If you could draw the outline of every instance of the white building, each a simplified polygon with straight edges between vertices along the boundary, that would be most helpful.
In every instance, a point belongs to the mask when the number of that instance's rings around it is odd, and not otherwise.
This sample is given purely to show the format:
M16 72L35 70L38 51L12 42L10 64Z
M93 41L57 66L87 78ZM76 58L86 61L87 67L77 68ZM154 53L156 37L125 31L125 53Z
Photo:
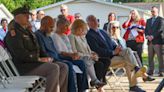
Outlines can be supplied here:
M133 9L137 9L142 17L146 19L150 16L148 12L148 10L145 10L132 7L119 4L108 2L107 2L103 0L66 0L61 2L60 2L36 9L37 10L44 10L46 15L48 15L54 18L58 16L60 13L61 15L60 10L60 5L63 4L67 5L69 8L69 13L73 15L78 12L79 14L80 12L82 16L84 20L85 20L88 15L92 14L96 16L100 21L100 27L101 29L106 21L107 23L107 17L110 12L115 12L117 16L117 20L120 21L120 25L121 24L128 18L129 12ZM125 32L122 32L122 36L124 33Z
M134 9L138 10L141 16L142 17L146 19L150 17L150 12L147 10L132 7L120 4L108 2L104 0L67 0L60 2L56 3L43 7L36 9L37 10L41 10L45 11L45 14L50 16L54 18L55 18L60 14L60 5L64 4L68 6L69 10L69 13L73 15L76 13L81 13L82 16L84 20L85 20L87 16L91 14L96 16L100 21L100 28L103 28L104 23L108 22L107 21L107 17L110 12L115 12L117 16L117 20L120 22L121 26L123 22L126 21L129 15L129 12ZM122 29L121 35L123 36L123 35L125 32L126 31ZM145 44L144 48L147 48L147 45Z
M0 4L0 22L2 18L5 18L9 21L13 19L13 16L6 7L2 4Z

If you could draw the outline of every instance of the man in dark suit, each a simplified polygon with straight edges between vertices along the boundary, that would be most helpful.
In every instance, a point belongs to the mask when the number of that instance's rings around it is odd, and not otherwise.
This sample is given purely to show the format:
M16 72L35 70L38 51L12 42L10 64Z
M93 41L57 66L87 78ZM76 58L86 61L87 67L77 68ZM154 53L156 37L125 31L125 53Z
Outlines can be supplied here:
M103 60L99 60L102 62L109 63L104 67L108 68L110 64L111 67L124 67L126 71L128 77L130 89L130 91L141 92L146 92L137 86L137 82L136 78L140 76L141 72L144 73L146 69L144 68L137 69L139 68L135 65L137 64L132 63L134 59L131 55L133 54L128 51L130 50L126 50L124 51L119 45L118 47L107 34L105 31L98 29L98 23L96 17L92 15L89 15L87 18L87 22L90 29L89 30L86 36L87 40L88 43L91 49L91 50L95 51L98 55L100 59L102 58ZM134 72L136 73L132 75L132 70L136 71ZM104 60L106 59L108 59L109 60Z
M153 6L151 10L152 16L151 18L147 20L147 22L145 32L146 39L148 40L148 55L149 65L149 69L148 73L149 75L153 75L154 71L154 56L156 52L158 58L159 64L159 76L164 76L163 71L164 73L164 61L162 57L162 47L163 43L162 38L162 34L161 36L163 29L164 31L164 21L162 17L158 16L158 8L154 6Z

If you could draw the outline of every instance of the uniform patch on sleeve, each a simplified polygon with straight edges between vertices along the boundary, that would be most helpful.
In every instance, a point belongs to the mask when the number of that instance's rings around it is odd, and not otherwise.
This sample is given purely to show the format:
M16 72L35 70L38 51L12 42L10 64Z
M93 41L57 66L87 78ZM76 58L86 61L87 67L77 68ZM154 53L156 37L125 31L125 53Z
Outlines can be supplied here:
M16 35L16 34L15 30L11 30L10 33L12 37Z

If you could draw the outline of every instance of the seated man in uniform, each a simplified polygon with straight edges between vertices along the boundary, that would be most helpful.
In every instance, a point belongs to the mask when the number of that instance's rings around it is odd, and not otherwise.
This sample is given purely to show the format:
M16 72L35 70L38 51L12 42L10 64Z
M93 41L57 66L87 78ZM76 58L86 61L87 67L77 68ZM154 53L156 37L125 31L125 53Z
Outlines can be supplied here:
M44 52L41 52L37 41L35 36L29 29L29 9L26 7L20 7L13 11L14 16L14 20L13 22L9 24L9 31L6 36L5 39L5 43L7 47L13 58L13 61L18 70L21 75L35 75L42 76L46 78L46 88L45 92L67 92L68 71L68 67L65 64L53 61L53 59L44 55Z

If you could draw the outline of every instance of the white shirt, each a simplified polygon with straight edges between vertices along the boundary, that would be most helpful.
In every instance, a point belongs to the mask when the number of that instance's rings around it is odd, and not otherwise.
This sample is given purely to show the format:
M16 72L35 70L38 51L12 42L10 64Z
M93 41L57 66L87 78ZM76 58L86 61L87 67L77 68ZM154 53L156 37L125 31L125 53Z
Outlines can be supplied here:
M5 35L6 37L7 31L8 33L8 28L6 28L6 33L3 28L0 28L0 40L2 40L3 42Z

